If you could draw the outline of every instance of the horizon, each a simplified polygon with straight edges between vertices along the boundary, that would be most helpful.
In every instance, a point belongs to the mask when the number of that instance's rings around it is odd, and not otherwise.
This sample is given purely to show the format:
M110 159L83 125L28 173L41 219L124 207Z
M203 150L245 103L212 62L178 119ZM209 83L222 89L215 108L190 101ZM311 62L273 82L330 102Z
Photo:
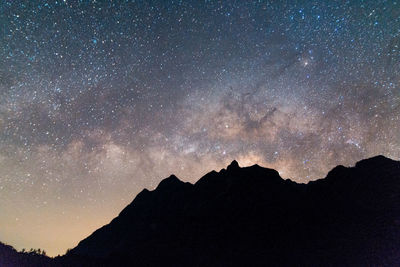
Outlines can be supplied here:
M8 243L0 241L4 244L11 246L18 251L24 250L28 251L31 249L41 249L42 251L46 251L47 256L53 258L59 256L65 255L68 250L72 248L77 246L79 242L91 235L95 231L105 225L109 224L113 219L117 217L124 208L129 204L133 202L136 197L142 190L146 189L150 191L154 191L159 184L158 184L151 188L143 188L136 193L134 195L130 201L124 206L108 221L103 224L96 227L90 232L86 235L81 237L72 247L68 248L62 253L53 254L48 252L45 249L37 247L28 248L23 246L19 248ZM192 181L188 181L181 177L172 173L166 177L160 179L160 182L167 179L171 176L175 176L179 181L184 182L188 182L193 185L202 178L206 175L214 171L218 172L218 173L222 170L226 170L233 162L237 162L239 168L245 168L249 167L258 166L264 168L275 170L275 169L260 165L256 163L248 165L241 165L235 158L229 163L227 164L225 168L216 169L210 170L200 176L199 178ZM301 184L307 184L311 181L321 180L325 179L330 171L337 167L343 165L337 165L332 168L327 172L325 176L317 178L318 179L311 180L304 182L300 182L295 180L290 177L284 177L278 172L279 175L282 180L286 180L288 179L296 183ZM368 160L383 156L387 159L396 161L400 161L400 159L394 159L387 157L383 155L376 155L371 157L359 160L353 164L348 165L344 165L344 167L349 168L355 167L356 163L364 160Z
M126 206L123 206L117 214L104 224L99 226L91 232L86 236L84 236L79 240L77 242L73 247L67 248L65 252L51 255L45 249L39 248L31 248L23 247L19 249L11 244L6 243L2 242L3 244L12 246L15 249L20 252L23 250L27 252L31 249L40 249L45 252L47 256L53 258L58 256L62 256L66 254L66 252L72 248L77 246L79 242L91 235L98 229L105 225L109 224L113 219L117 217L120 213ZM211 172L215 171L219 173L223 170L227 170L229 166L231 166L234 162L238 163L238 168L246 168L256 166L273 170L276 170L257 164L257 163L249 165L241 165L235 158L225 167L218 170L210 170L197 179L192 182L190 181L186 181L175 174L171 174L167 177L161 179L160 182L174 175L179 181L184 182L188 182L192 185L195 185L195 183ZM331 171L335 168L343 165L338 165L333 168L323 177L318 178L314 180L310 180L306 182L299 182L289 177L286 178L281 176L278 171L279 176L283 180L290 180L298 184L302 184L306 185L308 182L326 179L327 175ZM376 155L369 158L362 159L356 162L357 163L361 161L375 159L379 157L383 157L386 159L397 161L400 161L399 159L394 159L386 157L382 155ZM128 204L132 203L136 197L142 190L146 189L150 191L154 191L159 184L154 187L149 189L148 188L144 188L134 195L132 199ZM351 165L345 165L344 167L348 168L352 168L356 166L356 164Z
M1 1L0 23L4 26L0 34L0 183L0 241L19 249L42 248L51 256L61 254L113 218L144 188L154 189L161 180L173 173L183 181L194 182L208 172L224 168L235 158L241 165L256 164L277 170L282 178L304 183L325 177L329 170L339 165L352 166L360 160L380 155L396 160L400 158L400 3L393 1L331 1L286 3L263 1L228 1L221 3L210 1L123 1L33 1L26 3L19 1Z

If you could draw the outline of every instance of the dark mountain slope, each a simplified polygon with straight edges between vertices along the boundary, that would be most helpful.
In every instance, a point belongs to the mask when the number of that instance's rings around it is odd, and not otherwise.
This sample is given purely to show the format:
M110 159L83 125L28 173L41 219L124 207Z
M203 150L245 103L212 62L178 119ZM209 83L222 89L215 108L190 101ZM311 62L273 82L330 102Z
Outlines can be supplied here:
M162 181L154 191L143 190L111 223L97 230L57 262L70 264L82 260L102 265L135 266L238 266L261 265L400 265L400 162L380 156L358 162L354 168L339 166L330 171L326 178L305 184L298 184L288 180L283 180L276 171L255 165L241 169L235 160L226 170L210 172L193 185L181 181L173 175Z

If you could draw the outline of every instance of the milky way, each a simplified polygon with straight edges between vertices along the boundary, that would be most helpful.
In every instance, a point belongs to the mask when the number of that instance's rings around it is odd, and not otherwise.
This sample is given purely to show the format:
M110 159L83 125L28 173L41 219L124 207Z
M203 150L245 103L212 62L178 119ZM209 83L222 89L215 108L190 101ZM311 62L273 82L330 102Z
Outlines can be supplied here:
M400 158L400 1L289 1L218 1L121 1L65 1L1 1L0 9L0 240L21 248L40 247L52 255L60 254L99 227L107 223L144 188L153 189L160 180L174 173L183 180L194 182L208 171L225 167L231 160L237 159L241 165L258 164L277 169L283 177L302 182L324 177L331 168L339 164L351 165L360 159L380 154L396 159Z

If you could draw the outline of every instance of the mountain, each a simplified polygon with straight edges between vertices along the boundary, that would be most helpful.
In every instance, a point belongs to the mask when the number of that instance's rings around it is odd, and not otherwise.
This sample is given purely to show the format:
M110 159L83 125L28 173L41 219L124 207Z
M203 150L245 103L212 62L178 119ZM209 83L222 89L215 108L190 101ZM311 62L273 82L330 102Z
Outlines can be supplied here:
M157 188L152 191L145 189L113 220L82 241L64 256L55 260L58 264L75 266L78 261L80 265L117 266L251 266L258 265L301 266L305 265L344 266L375 265L388 266L400 264L400 162L379 156L358 162L354 167L338 166L328 173L326 178L304 184L282 179L276 170L255 166L241 168L235 160L225 169L210 172L194 184L183 182L173 175L160 182Z

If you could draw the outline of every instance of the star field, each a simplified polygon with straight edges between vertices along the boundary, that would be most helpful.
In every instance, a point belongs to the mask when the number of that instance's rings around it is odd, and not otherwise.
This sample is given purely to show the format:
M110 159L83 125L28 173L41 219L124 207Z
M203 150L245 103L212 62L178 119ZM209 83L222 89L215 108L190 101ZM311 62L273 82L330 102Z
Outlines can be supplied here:
M278 170L282 176L302 183L324 177L331 168L339 164L350 165L361 159L380 154L396 159L400 157L400 1L289 1L195 1L1 1L0 9L0 239L18 248L43 248L51 255L61 254L99 227L107 223L145 187L151 189L172 173L184 180L193 182L208 171L225 167L234 158L242 165L258 164Z

